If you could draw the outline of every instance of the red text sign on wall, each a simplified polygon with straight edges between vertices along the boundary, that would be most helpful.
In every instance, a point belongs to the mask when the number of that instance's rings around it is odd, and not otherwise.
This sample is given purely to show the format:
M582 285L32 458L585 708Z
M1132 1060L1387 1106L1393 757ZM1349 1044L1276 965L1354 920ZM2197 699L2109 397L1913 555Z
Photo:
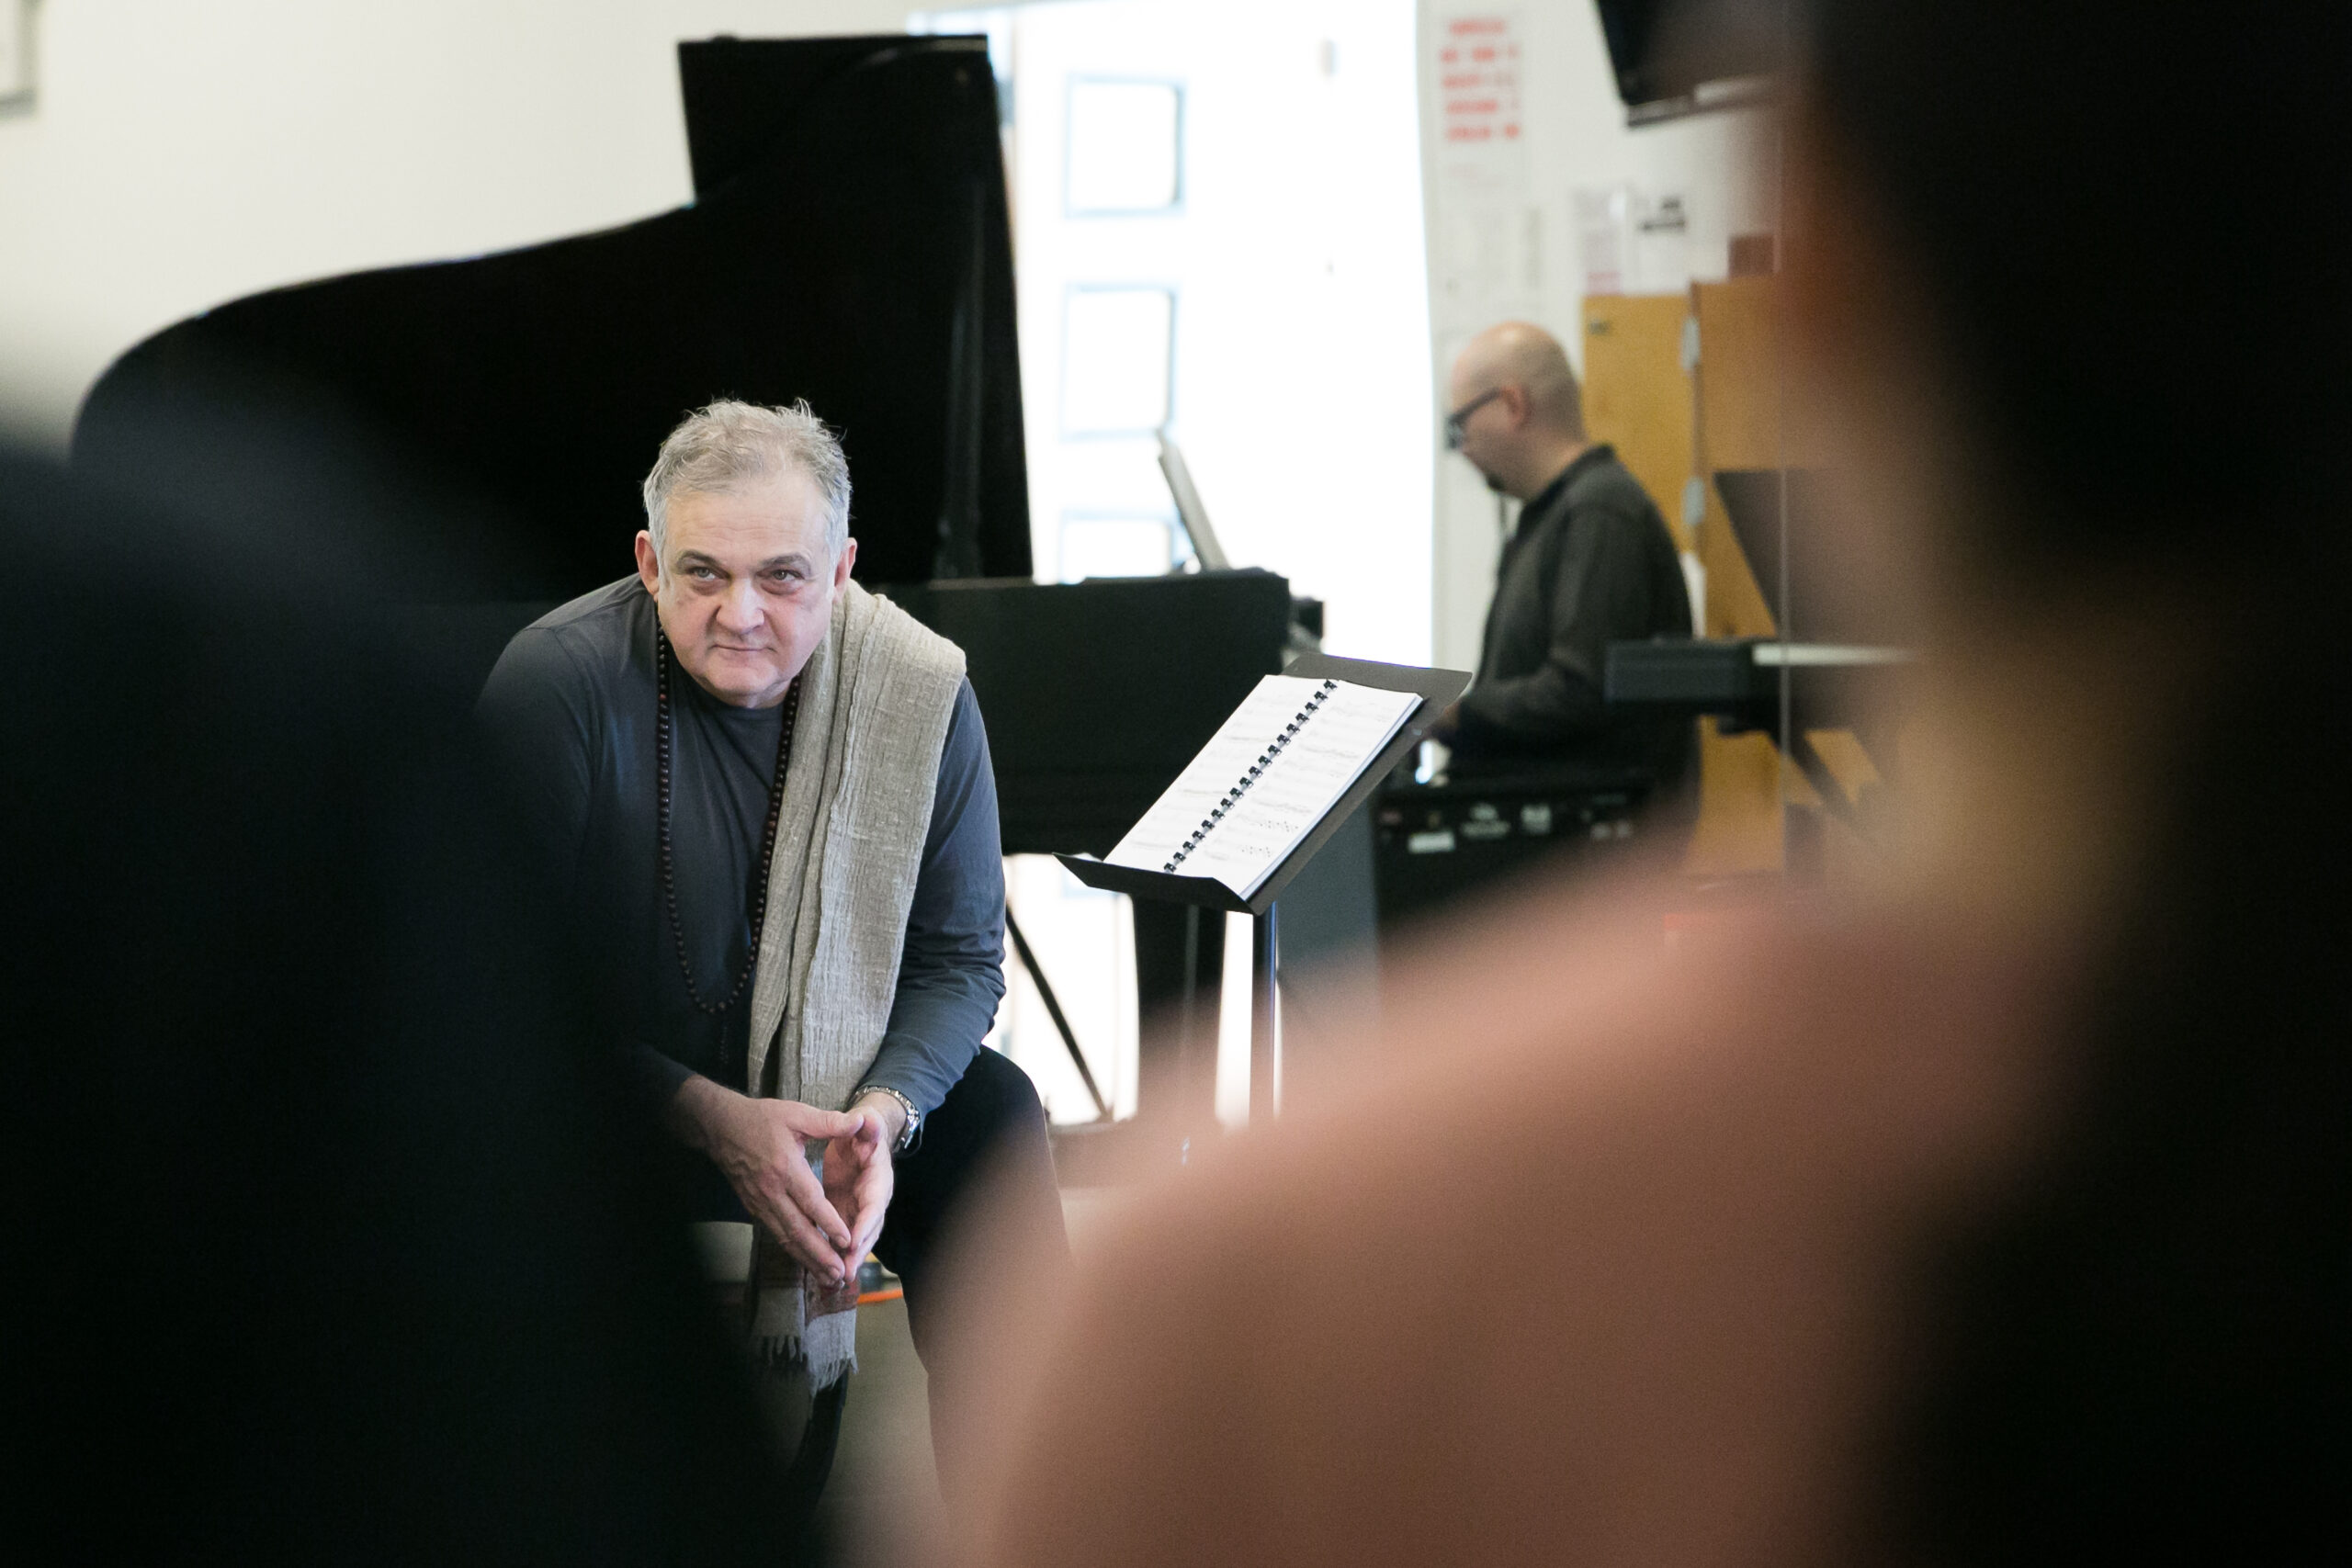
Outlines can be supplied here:
M1457 146L1515 142L1522 134L1520 84L1520 47L1513 17L1507 15L1472 15L1453 17L1444 23L1438 58L1442 134L1446 144Z

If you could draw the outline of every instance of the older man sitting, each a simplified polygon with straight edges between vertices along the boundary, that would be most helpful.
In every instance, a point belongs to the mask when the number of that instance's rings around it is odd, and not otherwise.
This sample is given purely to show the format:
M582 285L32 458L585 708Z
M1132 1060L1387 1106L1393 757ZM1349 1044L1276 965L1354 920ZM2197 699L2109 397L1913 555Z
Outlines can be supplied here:
M635 573L556 610L516 636L498 663L480 705L589 950L612 987L605 1017L681 1145L678 1179L696 1219L754 1223L751 1313L753 1358L815 1411L796 1467L811 1499L828 1467L853 1354L857 1268L870 1248L904 1278L911 1325L938 1404L953 1397L957 1369L934 1364L933 1246L983 1159L1012 1173L1002 1192L1058 1238L1059 1212L1040 1103L1021 1070L980 1046L1001 997L1004 900L996 801L983 723L958 649L852 581L848 462L831 433L808 410L719 401L695 412L669 435L646 481Z

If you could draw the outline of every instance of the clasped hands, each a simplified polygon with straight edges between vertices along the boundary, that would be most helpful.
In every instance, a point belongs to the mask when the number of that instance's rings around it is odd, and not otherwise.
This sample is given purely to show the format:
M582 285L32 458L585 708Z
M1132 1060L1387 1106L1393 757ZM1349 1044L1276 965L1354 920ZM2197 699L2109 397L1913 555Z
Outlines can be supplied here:
M831 1289L847 1285L879 1235L895 1182L891 1153L902 1112L889 1097L863 1097L846 1111L830 1111L795 1101L750 1098L697 1077L682 1085L669 1109L673 1130L685 1141L709 1154L754 1220L778 1241L815 1280ZM821 1182L807 1156L811 1143L823 1145Z

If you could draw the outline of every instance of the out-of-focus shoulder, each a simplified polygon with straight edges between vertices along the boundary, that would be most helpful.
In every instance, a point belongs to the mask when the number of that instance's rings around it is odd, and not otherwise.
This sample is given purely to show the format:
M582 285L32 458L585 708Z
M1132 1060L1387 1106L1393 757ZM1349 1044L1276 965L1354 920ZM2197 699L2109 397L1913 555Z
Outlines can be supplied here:
M500 712L552 699L571 706L594 707L597 696L628 661L635 618L650 604L639 581L631 576L560 605L514 635L495 664L482 695L485 709Z
M533 621L518 637L541 632L562 639L595 641L625 635L632 616L647 595L641 582L633 574L565 603Z

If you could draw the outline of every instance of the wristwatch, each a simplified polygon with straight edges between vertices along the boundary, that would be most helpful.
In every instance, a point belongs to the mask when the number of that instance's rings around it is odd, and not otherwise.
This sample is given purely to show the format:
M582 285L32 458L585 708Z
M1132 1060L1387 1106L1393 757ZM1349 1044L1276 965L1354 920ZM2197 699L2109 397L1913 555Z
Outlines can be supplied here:
M922 1114L910 1099L900 1090L888 1085L869 1083L860 1087L852 1096L852 1103L865 1095L875 1093L885 1094L898 1101L905 1112L905 1124L891 1148L894 1155L907 1152L914 1144L922 1122Z

